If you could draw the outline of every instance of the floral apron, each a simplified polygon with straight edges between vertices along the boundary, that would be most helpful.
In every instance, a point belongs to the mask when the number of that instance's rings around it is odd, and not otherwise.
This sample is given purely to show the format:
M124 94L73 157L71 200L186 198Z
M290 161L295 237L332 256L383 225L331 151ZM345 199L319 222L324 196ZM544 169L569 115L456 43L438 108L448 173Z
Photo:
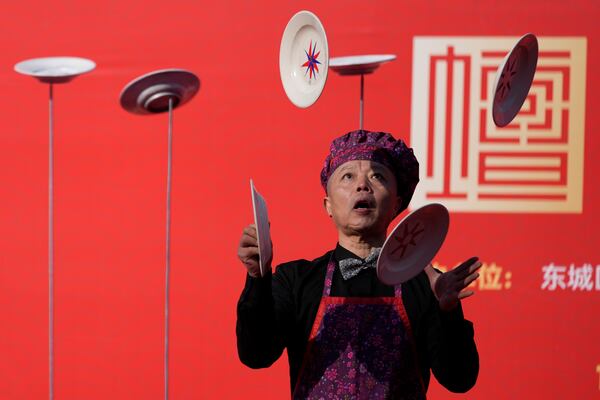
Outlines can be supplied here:
M293 395L293 399L400 399L421 400L426 398L424 386L418 369L416 350L409 320L403 304L400 285L395 285L395 297L330 297L333 274L336 264L332 257L328 264L322 299L312 328L303 362Z

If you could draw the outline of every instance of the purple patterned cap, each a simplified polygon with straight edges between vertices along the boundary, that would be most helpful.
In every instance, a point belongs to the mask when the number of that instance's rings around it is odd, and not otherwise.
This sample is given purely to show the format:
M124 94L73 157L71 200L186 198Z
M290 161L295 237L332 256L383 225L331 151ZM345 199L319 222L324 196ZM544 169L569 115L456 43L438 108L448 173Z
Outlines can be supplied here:
M330 154L326 157L320 178L323 187L327 192L327 182L335 170L346 162L354 160L369 160L377 162L386 166L394 173L397 182L398 194L402 199L401 207L398 213L406 209L413 195L416 186L419 181L419 164L412 150L401 140L396 140L391 134L383 132L374 132L363 130L356 130L348 133L333 140L330 146Z

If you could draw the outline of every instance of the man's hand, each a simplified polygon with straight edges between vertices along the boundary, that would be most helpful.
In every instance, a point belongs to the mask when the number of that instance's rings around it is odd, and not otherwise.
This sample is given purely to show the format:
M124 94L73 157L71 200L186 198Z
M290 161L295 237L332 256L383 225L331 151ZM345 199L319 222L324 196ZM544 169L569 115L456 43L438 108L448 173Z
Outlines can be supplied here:
M238 257L247 269L249 275L256 278L261 276L260 270L258 242L256 228L254 224L251 224L244 228L238 249ZM272 259L268 259L265 264L266 270L271 270L271 263Z
M449 272L444 273L440 273L434 270L431 264L424 269L428 276L432 290L439 302L440 308L444 311L449 311L455 308L459 303L461 299L474 295L474 291L470 290L465 290L471 283L480 276L476 271L482 266L481 262L479 262L477 257L472 257Z

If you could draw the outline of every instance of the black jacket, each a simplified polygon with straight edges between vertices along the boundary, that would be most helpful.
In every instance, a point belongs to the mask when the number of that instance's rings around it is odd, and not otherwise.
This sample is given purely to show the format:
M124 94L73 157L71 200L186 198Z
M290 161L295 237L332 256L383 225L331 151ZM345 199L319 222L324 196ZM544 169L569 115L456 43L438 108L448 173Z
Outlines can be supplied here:
M237 314L237 343L239 357L244 364L252 368L266 368L276 361L287 347L290 370L290 384L293 392L311 331L322 295L327 265L332 252L336 260L357 256L338 245L336 249L312 261L298 260L279 265L274 274L260 278L247 277L246 284L238 303ZM431 289L427 275L423 272L402 285L402 296L416 342L419 368L424 384L428 387L431 370L442 385L452 392L466 392L475 385L479 368L479 360L475 342L472 322L464 319L460 305L451 312L442 312ZM394 288L378 281L374 268L361 271L358 275L345 281L336 267L331 290L331 296L358 297L375 297L394 296Z

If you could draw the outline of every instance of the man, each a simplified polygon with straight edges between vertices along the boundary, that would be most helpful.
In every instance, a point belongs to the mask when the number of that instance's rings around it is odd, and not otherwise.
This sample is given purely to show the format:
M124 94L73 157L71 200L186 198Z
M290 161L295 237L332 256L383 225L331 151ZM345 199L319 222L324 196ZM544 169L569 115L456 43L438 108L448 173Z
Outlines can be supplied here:
M441 274L430 266L410 281L395 287L386 286L377 279L375 265L390 222L407 207L418 181L418 163L412 152L403 142L386 133L362 131L349 133L333 141L320 177L326 193L324 207L338 230L338 243L335 249L312 261L298 260L280 265L274 274L260 277L255 226L245 227L237 254L248 271L246 284L238 304L237 339L241 362L252 368L268 368L288 348L292 397L296 399L313 398L317 399L360 398L424 399L432 370L440 384L454 392L467 392L476 382L479 365L472 324L463 317L460 300L474 294L465 288L478 277L477 269L482 265L474 257L450 272Z

